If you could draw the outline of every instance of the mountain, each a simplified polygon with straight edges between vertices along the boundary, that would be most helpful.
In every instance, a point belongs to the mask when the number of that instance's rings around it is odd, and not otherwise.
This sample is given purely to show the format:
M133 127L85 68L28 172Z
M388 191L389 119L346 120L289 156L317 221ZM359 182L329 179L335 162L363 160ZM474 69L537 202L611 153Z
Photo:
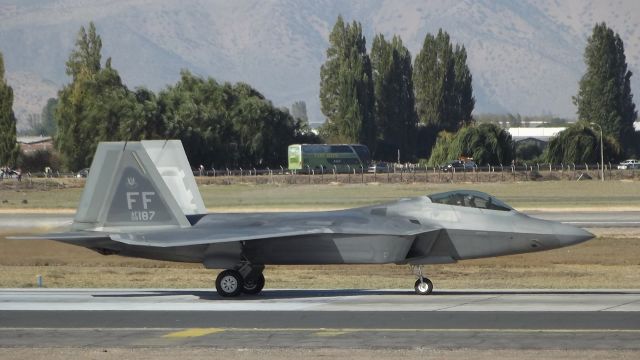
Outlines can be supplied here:
M38 113L48 97L69 80L65 73L65 63L80 27L94 21L103 40L103 60L111 56L113 64L129 87L145 86L156 91L177 81L181 68L203 76L211 76L220 81L245 81L261 91L278 106L289 106L296 100L306 100L312 121L322 121L319 105L319 69L324 60L330 31L338 15L361 22L370 45L374 33L399 34L415 56L427 32L435 33L440 27L449 32L453 41L466 45L472 73L477 113L506 112L532 115L549 114L575 118L575 109L570 98L577 93L577 83L585 68L582 57L587 38L596 22L604 21L623 37L628 62L632 71L637 74L640 63L640 3L634 0L616 0L607 2L596 0L448 0L434 1L396 0L320 0L310 1L288 0L119 0L1 0L0 5L0 51L4 54L8 80L15 90L15 109L22 119L29 113ZM636 75L631 80L634 94L640 93L640 81Z

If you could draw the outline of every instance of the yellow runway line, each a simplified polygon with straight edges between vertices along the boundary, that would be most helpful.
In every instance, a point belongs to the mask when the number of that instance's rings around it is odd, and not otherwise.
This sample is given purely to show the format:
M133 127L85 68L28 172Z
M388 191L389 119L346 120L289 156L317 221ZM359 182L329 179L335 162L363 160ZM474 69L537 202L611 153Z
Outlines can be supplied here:
M225 331L225 329L219 328L190 328L192 329L187 329L180 331L169 333L162 336L165 338L186 338L197 337L223 332Z

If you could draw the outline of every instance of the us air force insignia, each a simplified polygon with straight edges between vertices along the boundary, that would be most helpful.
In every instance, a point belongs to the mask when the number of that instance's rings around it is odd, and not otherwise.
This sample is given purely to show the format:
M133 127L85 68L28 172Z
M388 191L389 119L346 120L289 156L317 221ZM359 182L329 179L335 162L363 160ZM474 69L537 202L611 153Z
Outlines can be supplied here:
M133 189L137 187L137 183L136 182L135 177L128 177L127 180L127 187L131 189Z

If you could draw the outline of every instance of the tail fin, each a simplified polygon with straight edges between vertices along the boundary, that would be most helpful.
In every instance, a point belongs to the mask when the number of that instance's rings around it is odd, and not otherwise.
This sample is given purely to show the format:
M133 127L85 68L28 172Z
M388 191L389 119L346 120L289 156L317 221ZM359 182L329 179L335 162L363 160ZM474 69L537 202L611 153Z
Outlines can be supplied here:
M187 216L205 214L206 210L192 173L181 142L177 140L155 140L135 142L103 142L99 144L90 169L89 174L74 221L73 229L118 230L124 227L129 231L139 228L170 228L191 226Z

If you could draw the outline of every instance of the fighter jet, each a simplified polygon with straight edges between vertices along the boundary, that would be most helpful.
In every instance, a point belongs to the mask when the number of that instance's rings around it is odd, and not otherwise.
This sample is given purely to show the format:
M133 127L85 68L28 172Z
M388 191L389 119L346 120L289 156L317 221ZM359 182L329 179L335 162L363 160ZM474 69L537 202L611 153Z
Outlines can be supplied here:
M99 145L70 231L21 238L54 240L85 247L105 255L116 255L183 262L201 263L208 269L222 269L216 280L216 291L223 297L260 293L266 283L263 273L265 265L355 264L409 264L417 277L414 287L416 294L431 294L434 283L423 274L423 265L453 263L461 260L540 251L576 244L592 238L592 234L581 229L555 222L533 218L521 213L494 197L481 192L461 190L403 199L383 204L336 211L269 213L207 213L181 142L177 140L164 141L104 142Z

